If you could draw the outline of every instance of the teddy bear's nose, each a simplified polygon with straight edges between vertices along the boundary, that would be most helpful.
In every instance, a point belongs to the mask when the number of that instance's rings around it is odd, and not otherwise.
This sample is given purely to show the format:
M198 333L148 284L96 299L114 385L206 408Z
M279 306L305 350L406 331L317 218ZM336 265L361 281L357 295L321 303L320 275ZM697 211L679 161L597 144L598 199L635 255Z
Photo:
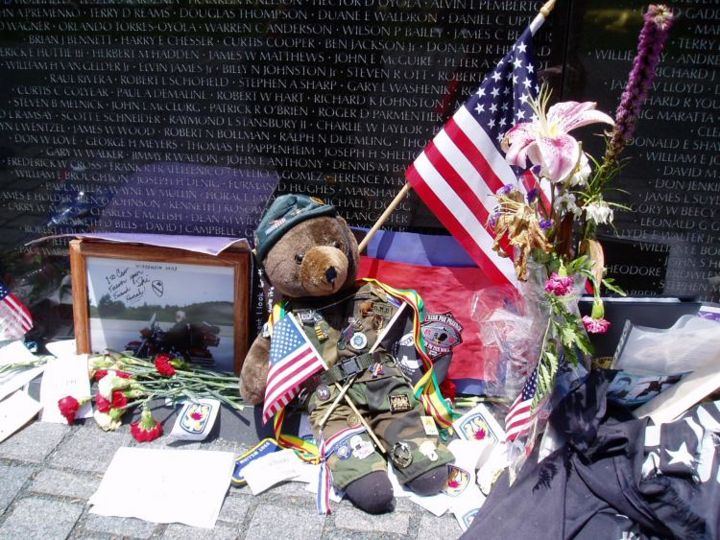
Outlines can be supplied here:
M326 278L329 283L333 284L337 277L337 271L335 267L331 266L326 270L325 274Z

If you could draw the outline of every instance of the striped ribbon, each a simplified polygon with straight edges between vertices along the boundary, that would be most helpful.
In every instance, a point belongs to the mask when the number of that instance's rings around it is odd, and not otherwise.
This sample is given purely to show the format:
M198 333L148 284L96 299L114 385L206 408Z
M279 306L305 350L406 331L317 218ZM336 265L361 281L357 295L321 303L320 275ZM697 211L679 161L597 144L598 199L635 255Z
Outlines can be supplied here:
M427 413L432 416L439 425L445 428L451 427L453 420L461 416L453 410L449 402L442 396L432 362L425 349L424 339L421 332L424 304L422 299L416 291L408 289L397 289L371 278L363 278L362 281L378 286L390 296L398 300L406 302L413 309L413 336L416 349L424 365L425 372L414 388L415 397L420 399Z
M359 426L352 428L348 427L338 432L327 439L323 439L320 446L320 456L321 460L318 478L318 490L316 498L316 506L319 514L327 515L331 512L330 505L331 473L327 464L327 460L334 450L336 446L351 437L366 431L363 426Z

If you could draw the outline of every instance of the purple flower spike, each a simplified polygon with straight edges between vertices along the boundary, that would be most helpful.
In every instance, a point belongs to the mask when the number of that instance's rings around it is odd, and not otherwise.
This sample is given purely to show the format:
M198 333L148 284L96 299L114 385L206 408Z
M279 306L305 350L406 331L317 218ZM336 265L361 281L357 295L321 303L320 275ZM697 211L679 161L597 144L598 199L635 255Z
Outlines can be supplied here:
M513 191L514 187L512 184L506 184L496 192L499 195L506 195Z
M539 223L540 228L545 231L551 228L554 222L550 219L541 219Z
M670 29L674 20L674 16L672 12L667 6L651 4L644 16L644 24L639 37L638 49L626 87L622 95L620 103L616 113L615 126L605 157L606 162L616 161L621 151L633 136L639 115L652 87L660 57L668 38Z
M540 191L536 188L532 188L534 189L529 190L527 194L527 200L529 204L531 204L537 199L539 192Z

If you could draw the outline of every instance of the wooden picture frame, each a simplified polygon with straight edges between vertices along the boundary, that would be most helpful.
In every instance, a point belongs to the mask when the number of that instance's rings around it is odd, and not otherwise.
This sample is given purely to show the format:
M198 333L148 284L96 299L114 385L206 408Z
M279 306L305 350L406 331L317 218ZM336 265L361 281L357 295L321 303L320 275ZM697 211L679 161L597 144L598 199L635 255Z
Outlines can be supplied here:
M175 302L176 326L186 319L183 298L207 296L208 300L189 303L187 310L204 315L213 313L213 306L217 308L218 318L225 322L232 320L232 347L228 349L227 339L230 326L211 321L196 322L188 318L186 324L188 330L201 324L214 330L206 333L212 340L217 339L217 362L211 351L212 344L203 348L212 360L204 358L203 362L219 363L219 357L223 356L222 365L207 365L211 369L239 373L248 349L250 278L250 252L246 249L230 248L217 255L204 254L180 249L85 239L74 239L69 245L73 300L73 312L77 354L99 352L97 343L106 343L107 348L122 350L122 336L129 333L128 326L137 322L136 339L144 346L150 342L142 333L157 328L157 335L169 335L174 327L161 329L161 323L153 314L149 327L143 328L144 320L135 318L101 316L101 304L106 313L111 309L136 317L156 306L147 302L168 295L158 302L157 309L167 321L170 302ZM105 329L112 324L123 327L123 331L113 331L111 339ZM175 286L167 288L159 277L168 277ZM197 361L188 350L181 349L188 360ZM110 347L109 342L118 339L121 346ZM91 323L95 326L97 335L94 340ZM203 279L203 268L207 270L207 279ZM225 290L228 284L232 284L232 292ZM231 314L227 302L232 301ZM89 305L93 299L98 305ZM230 366L228 360L230 353L232 357ZM214 338L212 332L220 337Z

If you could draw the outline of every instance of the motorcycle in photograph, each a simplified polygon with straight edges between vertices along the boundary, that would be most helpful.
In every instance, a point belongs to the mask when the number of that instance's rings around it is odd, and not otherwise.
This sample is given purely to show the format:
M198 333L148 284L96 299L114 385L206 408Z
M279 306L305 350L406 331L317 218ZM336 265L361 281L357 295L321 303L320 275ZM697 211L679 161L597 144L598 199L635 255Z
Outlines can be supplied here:
M200 364L207 367L214 365L214 359L208 347L218 347L220 340L219 334L220 328L204 321L197 323L178 322L168 330L163 330L156 320L156 314L153 314L148 326L140 331L141 339L129 342L126 346L126 350L131 351L133 355L142 358L148 358L160 353L165 353L180 356L186 361L190 363Z

